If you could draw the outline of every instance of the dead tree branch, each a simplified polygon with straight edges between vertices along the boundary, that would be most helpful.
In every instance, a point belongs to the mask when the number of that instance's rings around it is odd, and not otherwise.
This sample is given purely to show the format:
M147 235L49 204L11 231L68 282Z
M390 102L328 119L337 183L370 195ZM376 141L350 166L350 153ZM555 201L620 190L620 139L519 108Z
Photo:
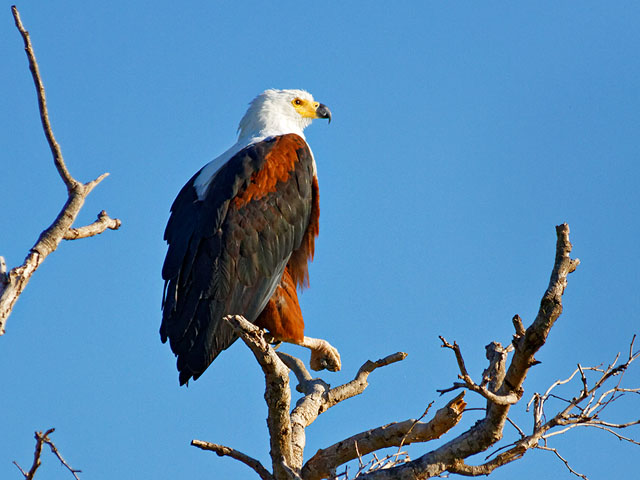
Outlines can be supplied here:
M67 468L76 480L80 480L76 473L81 473L81 470L74 469L66 462L53 442L49 437L55 430L55 428L51 428L46 431L47 432L37 431L35 433L36 444L34 452L34 460L29 472L25 472L16 461L13 462L27 480L32 480L37 470L41 464L42 444L47 444L50 448L52 452L59 460L63 466Z
M340 402L363 392L368 385L367 381L369 374L378 368L403 360L407 356L402 351L374 362L368 361L361 367L352 381L334 388L319 379L312 379L304 364L298 359L280 352L276 353L265 338L264 332L241 316L229 316L225 318L251 350L265 373L266 385L265 399L268 406L268 416L267 420L271 441L271 455L273 467L273 478L277 480L299 478L302 469L305 440L305 428L313 422L320 414ZM249 466L262 476L265 472L259 472L251 462L251 458L232 449L194 439L192 445L200 447L208 445L220 455L226 455L241 461ZM305 394L297 403L295 408L289 413L291 398L288 373L290 369L295 373L299 382L297 390ZM438 435L438 428L442 429L445 422L440 426L430 425L416 428L410 421L404 422L405 433L412 428L417 432L416 436ZM458 407L461 415L465 403L461 401Z
M292 461L291 434L291 425L289 415L290 400L291 396L289 385L288 369L268 343L260 329L239 315L232 315L225 318L253 353L261 367L265 376L266 385L265 398L268 408L268 415L267 422L270 435L270 452L273 469L273 478L278 480L291 478L289 472ZM250 458L227 447L221 447L215 451L239 460L253 468L260 474L256 468L245 461ZM202 449L202 445L217 445L193 439L192 444ZM230 453L236 452L237 456Z
M98 221L88 226L77 229L71 228L89 194L109 173L104 173L94 180L86 183L82 183L73 178L66 165L59 145L54 136L48 112L44 87L29 34L23 25L17 8L12 5L12 12L16 26L22 37L37 95L41 123L53 157L54 164L67 190L67 200L62 209L52 224L42 232L27 256L23 264L1 275L0 282L0 335L4 334L6 322L13 309L16 302L34 273L49 254L56 250L62 239L84 238L102 233L107 229L116 229L120 227L120 220L109 218L104 210L98 217Z
M514 405L520 400L520 396L513 392L509 393L508 395L500 396L490 391L487 387L492 377L485 376L481 384L476 384L471 378L468 373L459 347L456 342L452 345L447 342L444 337L440 336L443 348L449 348L453 350L461 373L458 377L465 383L455 382L452 388L437 390L441 394L460 388L466 388L481 395L493 404L500 405ZM498 344L496 345L500 348L503 348Z
M89 225L77 228L70 228L64 235L64 240L72 240L91 237L103 233L106 229L117 230L121 227L121 221L118 219L114 219L110 218L106 211L102 210L98 215L96 221Z
M192 440L191 445L199 448L203 450L207 450L215 452L219 456L228 456L241 462L253 469L258 474L262 480L273 480L274 478L259 461L241 452L225 446L197 440Z
M319 415L340 402L363 392L367 386L368 375L376 369L404 359L406 354L399 352L374 362L368 361L359 370L352 381L333 388L321 379L312 377L302 361L284 353L274 351L265 339L263 332L240 316L226 318L253 352L265 374L267 389L265 396L269 410L268 424L271 437L273 474L265 471L257 461L227 447L195 441L191 444L235 458L253 468L263 479L286 480L295 479L312 480L346 478L348 471L336 476L337 468L357 458L360 467L356 475L359 479L416 480L452 473L467 476L489 475L495 469L521 458L528 450L537 448L554 453L573 474L583 478L556 449L547 445L550 438L581 426L601 429L621 440L640 445L639 441L618 432L623 429L640 424L640 419L617 424L603 419L604 410L624 395L640 395L640 388L627 388L622 385L623 374L640 355L631 344L626 362L618 366L619 354L608 367L578 367L568 378L554 382L544 394L535 394L528 406L534 405L532 428L529 434L508 418L509 409L523 397L523 383L530 368L538 363L533 356L544 344L552 327L562 311L562 299L568 276L580 263L570 258L569 227L565 224L556 227L557 238L555 259L549 285L542 298L536 318L527 329L517 314L512 320L515 330L512 342L507 348L494 341L485 347L488 365L478 383L471 378L459 346L440 337L443 347L453 350L458 365L460 382L439 392L443 393L458 389L471 390L486 399L485 416L466 431L413 461L402 451L379 460L375 452L384 448L434 440L449 431L459 423L466 406L463 391L437 411L428 422L421 419L392 423L358 433L320 450L303 464L306 429ZM504 427L508 421L518 433L517 440L494 451L479 465L469 465L464 461L470 456L485 451L502 439ZM579 382L579 391L572 399L564 399L555 393L555 389L566 385L574 379ZM292 371L298 380L297 391L303 394L291 412L288 370ZM563 401L561 410L553 415L544 411L550 399ZM374 459L365 464L361 457L371 453Z
M291 419L293 435L294 466L299 470L303 468L303 455L306 442L306 433L305 429L315 421L319 415L323 413L340 402L360 394L367 388L368 384L367 380L370 373L379 368L404 360L407 355L403 352L398 352L374 362L368 361L363 364L352 381L334 388L320 380L307 383L308 387L303 389L304 397L299 400L291 413Z
M478 467L465 465L464 459L487 449L502 438L503 430L511 404L508 400L521 398L523 391L522 385L530 367L538 363L533 356L544 344L551 328L562 311L562 296L567 283L567 276L577 268L579 261L570 258L571 246L569 239L569 226L565 224L556 227L557 239L555 260L548 288L543 296L538 314L534 321L523 333L521 323L514 318L517 333L513 341L514 353L508 368L502 362L493 362L480 385L475 384L468 374L460 351L452 345L448 347L454 350L464 384L459 388L466 388L481 394L488 400L485 417L464 433L438 448L410 462L389 469L381 470L363 475L362 479L401 479L429 478L447 472L468 475L479 475L522 456L527 449L533 447L538 441L533 439L527 444L528 436L521 440L512 448L502 453L483 466ZM487 387L493 379L493 393ZM504 379L497 383L495 379Z
M403 422L396 422L354 435L317 452L313 457L306 462L302 471L302 475L305 480L318 480L328 477L335 468L361 456L384 448L407 445L418 442L427 442L438 438L454 427L461 419L466 404L463 399L465 393L462 392L443 407L437 411L433 418L425 423L410 419Z
M225 317L240 337L251 350L261 367L265 375L266 385L265 398L268 408L268 416L267 421L271 443L271 455L275 479L290 478L287 471L292 462L291 422L289 415L291 396L289 385L288 369L265 339L262 331L257 327L239 315Z

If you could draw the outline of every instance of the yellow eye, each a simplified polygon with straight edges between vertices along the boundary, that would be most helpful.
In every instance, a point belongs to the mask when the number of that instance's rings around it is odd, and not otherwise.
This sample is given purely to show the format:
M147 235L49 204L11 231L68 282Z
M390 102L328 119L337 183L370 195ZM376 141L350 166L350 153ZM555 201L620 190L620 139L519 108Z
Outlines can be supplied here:
M297 98L293 100L293 104L297 106L301 105L302 104L302 100L298 98Z

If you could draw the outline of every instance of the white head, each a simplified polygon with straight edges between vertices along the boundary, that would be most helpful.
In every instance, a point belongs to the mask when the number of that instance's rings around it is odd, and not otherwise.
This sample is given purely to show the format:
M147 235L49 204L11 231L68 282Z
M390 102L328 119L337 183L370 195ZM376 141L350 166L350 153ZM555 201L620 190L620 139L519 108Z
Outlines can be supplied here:
M314 100L311 94L303 90L281 90L269 89L257 96L251 103L247 111L241 120L238 128L239 134L239 139L245 139L257 137L266 137L291 133L298 134L304 138L303 131L311 122L315 118L326 118L331 121L331 112L326 106Z

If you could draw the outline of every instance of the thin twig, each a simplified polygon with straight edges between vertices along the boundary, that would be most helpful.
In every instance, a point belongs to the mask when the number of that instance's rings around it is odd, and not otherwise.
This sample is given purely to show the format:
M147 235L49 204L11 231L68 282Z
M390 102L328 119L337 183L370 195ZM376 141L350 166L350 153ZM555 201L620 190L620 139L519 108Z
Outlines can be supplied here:
M43 441L49 446L51 450L56 456L59 460L72 474L76 480L80 480L76 473L82 473L82 470L73 469L64 459L55 445L48 437L48 435L44 435Z
M28 478L28 473L24 471L20 465L15 461L11 462L18 468L25 478Z
M584 475L577 472L571 467L566 459L560 455L557 449L549 447L542 446L538 446L539 449L553 452L565 465L570 472L575 475L585 480L589 479Z
M70 192L79 182L73 178L67 168L63 158L60 146L57 142L53 133L49 118L47 107L45 91L33 49L28 31L24 28L18 11L16 6L11 7L14 18L15 24L23 38L25 49L27 55L32 76L36 89L42 126L54 159L54 162L60 176L67 187Z

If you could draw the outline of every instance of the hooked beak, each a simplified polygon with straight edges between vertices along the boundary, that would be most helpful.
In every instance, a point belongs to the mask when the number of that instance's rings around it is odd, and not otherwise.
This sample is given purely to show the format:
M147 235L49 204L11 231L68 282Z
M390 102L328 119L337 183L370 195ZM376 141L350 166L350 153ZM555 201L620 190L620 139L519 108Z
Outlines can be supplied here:
M328 123L330 123L332 117L330 109L325 105L321 103L320 103L316 109L315 113L317 118L328 119Z

